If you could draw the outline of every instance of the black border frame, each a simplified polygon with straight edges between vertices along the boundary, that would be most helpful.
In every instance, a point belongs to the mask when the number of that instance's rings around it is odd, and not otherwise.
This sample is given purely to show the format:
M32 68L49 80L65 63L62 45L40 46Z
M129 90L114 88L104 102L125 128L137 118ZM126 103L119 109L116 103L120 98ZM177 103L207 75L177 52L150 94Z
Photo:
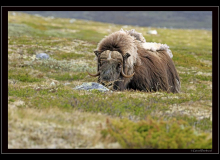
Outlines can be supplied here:
M218 61L219 53L219 6L2 6L1 11L2 15L1 20L2 25L1 30L1 60L2 64L1 69L1 89L2 87L1 94L1 127L2 125L1 131L1 153L8 154L13 154L17 153L24 154L43 153L41 154L48 153L56 154L63 153L100 153L98 154L115 153L113 154L122 153L130 154L137 153L135 154L142 153L180 153L197 154L195 153L204 154L208 154L219 153L219 119L218 115L219 111L219 89L218 91L219 83L218 84L219 76L219 65ZM8 57L6 53L8 53L8 11L40 11L38 10L45 11L212 11L212 54L213 58L212 65L212 78L213 88L212 93L213 97L212 100L213 108L212 112L213 116L213 132L212 130L213 138L213 146L211 150L201 149L153 149L150 150L146 149L8 149L8 106L8 95L4 92L8 92L8 84L7 80L8 74L8 61Z

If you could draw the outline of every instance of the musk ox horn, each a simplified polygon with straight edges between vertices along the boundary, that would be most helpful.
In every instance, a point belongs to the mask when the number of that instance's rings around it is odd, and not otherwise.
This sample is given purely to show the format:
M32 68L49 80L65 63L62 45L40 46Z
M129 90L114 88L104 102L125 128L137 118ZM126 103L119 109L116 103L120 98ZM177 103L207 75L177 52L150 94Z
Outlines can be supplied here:
M98 57L102 51L96 50L94 50L95 55Z
M125 53L127 54L123 55L123 59L125 60L132 55L128 54L130 53Z
M123 66L122 68L121 73L123 77L127 78L131 78L135 73L134 71L134 73L130 75L126 75L123 71ZM123 55L123 60L124 64L125 62L126 61L129 56L130 58L130 54L129 53L125 53L127 54Z
M129 75L124 74L123 70L123 66L121 72L121 73L123 77L127 78L131 78L135 73L135 71L133 74Z
M96 73L97 74L92 74L87 71L87 72L90 76L95 77L100 75L100 72Z

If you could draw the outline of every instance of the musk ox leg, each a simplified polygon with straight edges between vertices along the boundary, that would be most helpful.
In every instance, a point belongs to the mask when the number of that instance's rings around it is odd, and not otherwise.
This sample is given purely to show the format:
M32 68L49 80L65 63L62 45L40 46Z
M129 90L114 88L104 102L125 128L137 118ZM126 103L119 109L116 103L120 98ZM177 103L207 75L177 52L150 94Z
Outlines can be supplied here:
M168 64L167 72L168 78L169 86L171 86L173 87L169 88L171 92L175 93L179 93L180 91L180 85L181 85L178 73L177 72L174 64L171 59Z
M122 91L128 89L128 85L130 81L130 78L122 78L119 80L114 82L113 90L114 88L114 90L118 90Z
M175 89L177 92L178 94L180 91L180 82L177 78L176 80L177 86L176 84Z

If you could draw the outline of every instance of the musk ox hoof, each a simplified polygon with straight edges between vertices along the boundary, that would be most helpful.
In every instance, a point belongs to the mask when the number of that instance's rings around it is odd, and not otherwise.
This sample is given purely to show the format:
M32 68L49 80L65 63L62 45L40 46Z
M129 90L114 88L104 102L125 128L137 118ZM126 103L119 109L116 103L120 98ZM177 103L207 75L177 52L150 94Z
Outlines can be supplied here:
M87 90L87 91L95 89L103 92L109 91L109 89L98 83L92 82L88 82L90 83L84 83L81 85L77 86L74 88L72 89L81 90Z

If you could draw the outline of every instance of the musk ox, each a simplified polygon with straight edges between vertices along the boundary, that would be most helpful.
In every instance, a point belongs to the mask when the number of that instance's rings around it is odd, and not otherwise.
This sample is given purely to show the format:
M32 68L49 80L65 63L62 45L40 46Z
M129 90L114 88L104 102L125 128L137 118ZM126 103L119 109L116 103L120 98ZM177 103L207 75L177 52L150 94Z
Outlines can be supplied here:
M134 30L126 31L122 30L113 33L107 36L101 40L98 44L97 48L94 52L97 58L97 74L92 74L88 72L89 75L94 77L98 75L98 82L114 90L128 90L130 89L144 91L163 91L177 93L180 91L180 79L174 64L172 60L172 53L169 48L166 44L154 43L148 43L142 35Z

